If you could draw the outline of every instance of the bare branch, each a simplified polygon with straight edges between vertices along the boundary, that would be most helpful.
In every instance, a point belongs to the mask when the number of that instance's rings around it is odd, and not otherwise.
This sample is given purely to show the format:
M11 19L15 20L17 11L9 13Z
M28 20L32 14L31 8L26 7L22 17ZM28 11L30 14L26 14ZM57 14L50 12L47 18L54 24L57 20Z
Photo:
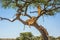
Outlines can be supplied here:
M0 20L7 20L11 22L15 22L13 21L17 20L15 17L13 20L7 19L9 18L4 18L0 17ZM24 24L27 25L27 23L21 19L18 19L20 21Z
M32 18L30 15L26 14L24 15L27 16L27 17Z
M17 19L16 18L12 20L8 19L9 18L4 18L0 17L1 20L7 20L11 22L13 22Z
M27 14L28 6L32 3L29 3L25 2L24 7L26 7L25 12L25 16L29 16L27 17L31 18L31 16Z

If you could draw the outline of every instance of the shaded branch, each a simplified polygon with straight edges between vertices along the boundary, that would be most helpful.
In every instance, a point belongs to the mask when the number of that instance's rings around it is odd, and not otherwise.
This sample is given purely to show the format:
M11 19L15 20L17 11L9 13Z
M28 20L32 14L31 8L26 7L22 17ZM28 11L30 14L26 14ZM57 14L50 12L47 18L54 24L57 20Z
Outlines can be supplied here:
M27 25L27 23L21 19L18 20L20 21L25 25Z
M27 17L32 18L30 15L26 14L24 15L27 16Z
M13 21L17 20L17 18L12 19L14 20L7 19L9 18L4 18L0 17L0 20L7 20L11 22L15 22ZM20 21L24 24L27 25L27 23L21 19L18 19Z
M27 23L21 19L19 17L18 19L18 15L17 17L11 20L12 19L4 18L0 17L0 20L6 20L12 22L16 21L14 20L19 20L20 21L24 24L27 25Z
M27 14L28 6L32 3L29 3L25 2L24 7L26 7L25 12L25 16L29 16L27 17L31 18L31 16Z
M0 17L0 20L7 20L11 22L13 22L17 19L16 18L12 20L8 19L9 18L4 18Z
M44 40L48 40L48 37L49 35L46 29L41 25L40 26L36 23L35 22L33 26L38 30L39 30L39 31L42 35L44 39Z

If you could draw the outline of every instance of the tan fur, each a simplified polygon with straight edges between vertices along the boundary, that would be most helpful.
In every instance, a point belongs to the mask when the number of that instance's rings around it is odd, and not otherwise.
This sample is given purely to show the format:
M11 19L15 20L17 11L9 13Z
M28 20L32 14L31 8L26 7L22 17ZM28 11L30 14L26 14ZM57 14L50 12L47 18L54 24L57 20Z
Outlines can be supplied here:
M32 17L31 19L26 20L26 21L29 26L34 23L36 18Z
M42 14L41 13L41 6L39 4L37 7L38 11L38 15Z

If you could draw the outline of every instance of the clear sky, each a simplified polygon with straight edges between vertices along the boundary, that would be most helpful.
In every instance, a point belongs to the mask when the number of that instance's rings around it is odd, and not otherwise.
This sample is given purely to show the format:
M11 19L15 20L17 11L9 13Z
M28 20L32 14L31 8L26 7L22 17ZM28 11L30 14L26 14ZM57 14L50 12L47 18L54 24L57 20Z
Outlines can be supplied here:
M0 38L15 38L19 36L21 32L30 32L34 33L32 34L36 36L40 35L39 31L33 27L32 28L32 25L30 29L26 24L25 26L25 30L23 30L24 26L25 25L20 22L21 21L16 20L15 22L11 22L4 20L2 21L0 21ZM40 17L38 21L40 21L38 23L39 25L43 25L47 30L50 36L56 36L54 37L60 36L60 13L58 13L54 16L44 16L44 20L43 22L43 17ZM0 8L0 17L10 18L11 19L14 15L16 13L16 9L8 8L10 9L5 9L1 7Z

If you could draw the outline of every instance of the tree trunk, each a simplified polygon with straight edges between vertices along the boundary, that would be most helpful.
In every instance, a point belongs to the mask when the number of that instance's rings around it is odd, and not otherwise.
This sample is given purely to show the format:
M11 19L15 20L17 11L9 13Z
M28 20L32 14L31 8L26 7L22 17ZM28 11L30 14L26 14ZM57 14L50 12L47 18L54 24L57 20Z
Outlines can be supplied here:
M48 33L46 29L41 25L40 26L36 23L34 23L34 27L41 33L44 40L48 40Z

